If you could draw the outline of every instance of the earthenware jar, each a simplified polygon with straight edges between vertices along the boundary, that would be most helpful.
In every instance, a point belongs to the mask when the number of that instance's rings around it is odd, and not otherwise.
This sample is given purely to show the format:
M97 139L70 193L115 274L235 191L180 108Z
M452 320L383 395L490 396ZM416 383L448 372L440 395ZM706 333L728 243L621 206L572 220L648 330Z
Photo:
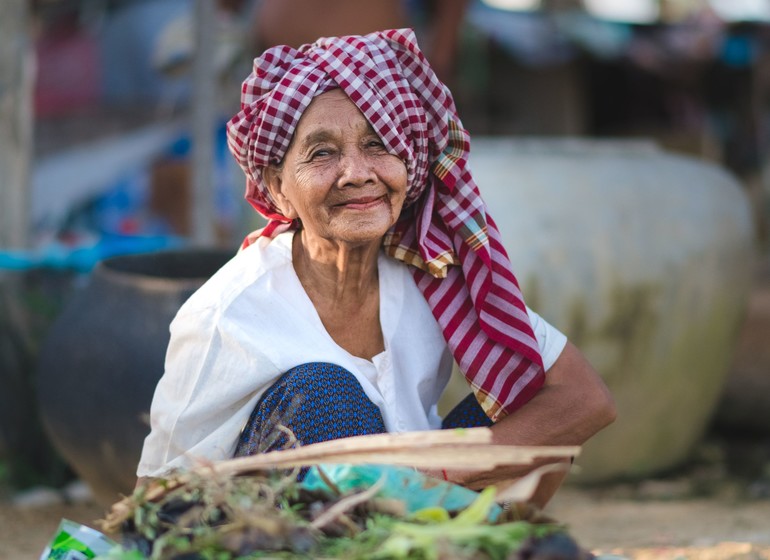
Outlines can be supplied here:
M208 278L232 256L233 251L205 250L180 250L109 258L99 263L93 271L88 285L75 294L52 326L41 349L38 367L38 402L44 426L53 444L78 475L91 487L99 501L109 505L134 488L136 467L144 438L149 430L148 415L154 388L163 371L164 357L169 338L169 324L183 302Z
M40 267L21 270L0 270L0 388L0 462L5 467L4 478L12 487L21 488L37 484L61 485L72 476L65 463L57 456L42 428L38 412L35 391L35 377L37 353L44 336L70 296L78 280L78 275L72 271Z
M528 305L569 336L602 375L615 397L619 415L616 422L588 443L576 463L582 468L572 478L583 483L646 476L672 467L686 460L704 433L717 405L729 368L750 287L754 235L748 198L737 180L715 164L664 151L645 141L539 140L481 138L472 142L470 159L475 179L502 234Z

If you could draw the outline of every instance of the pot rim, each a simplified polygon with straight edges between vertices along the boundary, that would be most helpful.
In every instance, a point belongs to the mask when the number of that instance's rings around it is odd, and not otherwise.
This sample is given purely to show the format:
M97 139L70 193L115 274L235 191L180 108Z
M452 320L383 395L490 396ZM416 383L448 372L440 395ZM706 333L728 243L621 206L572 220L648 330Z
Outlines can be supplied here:
M186 287L197 288L205 282L235 254L232 250L207 248L205 249L177 249L113 256L99 261L94 268L93 272L94 276L108 279L113 282L125 285L140 283L143 287L160 290L175 290ZM207 274L186 276L182 275L178 276L157 275L144 272L136 272L114 268L115 263L143 259L161 259L165 257L182 258L193 255L207 257L222 257L222 262Z

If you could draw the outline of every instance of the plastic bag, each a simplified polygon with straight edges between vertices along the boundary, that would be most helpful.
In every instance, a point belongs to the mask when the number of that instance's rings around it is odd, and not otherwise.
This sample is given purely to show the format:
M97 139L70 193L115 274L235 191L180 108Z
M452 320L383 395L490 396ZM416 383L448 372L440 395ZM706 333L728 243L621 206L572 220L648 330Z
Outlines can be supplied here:
M384 478L384 484L378 493L380 497L401 500L404 504L408 515L427 508L440 507L448 511L457 511L465 509L479 497L479 493L458 485L433 478L411 468L386 465L323 464L311 467L301 485L310 490L331 490L324 477L330 481L342 493L369 488ZM495 521L502 511L501 507L494 503L489 512L489 521ZM319 471L323 470L323 477Z
M118 544L98 531L70 520L62 519L55 535L40 557L40 560L87 560L106 554Z

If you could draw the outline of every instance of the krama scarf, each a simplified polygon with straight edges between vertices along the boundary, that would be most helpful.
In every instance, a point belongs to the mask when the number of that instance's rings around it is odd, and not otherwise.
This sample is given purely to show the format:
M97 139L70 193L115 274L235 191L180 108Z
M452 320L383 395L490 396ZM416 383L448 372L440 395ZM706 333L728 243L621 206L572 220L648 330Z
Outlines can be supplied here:
M241 111L228 122L228 146L247 176L247 200L268 219L268 226L246 238L246 246L260 236L270 237L299 226L282 216L262 179L262 171L269 163L279 163L286 153L300 117L316 95L340 87L358 107L391 152L407 163L408 189L403 213L382 241L387 254L410 265L416 283L426 299L456 361L487 415L494 421L524 405L545 381L542 361L521 294L496 225L488 213L468 168L469 134L463 129L449 91L438 79L418 47L411 29L398 29L357 36L324 38L296 49L286 46L271 47L255 60L253 72L242 84Z

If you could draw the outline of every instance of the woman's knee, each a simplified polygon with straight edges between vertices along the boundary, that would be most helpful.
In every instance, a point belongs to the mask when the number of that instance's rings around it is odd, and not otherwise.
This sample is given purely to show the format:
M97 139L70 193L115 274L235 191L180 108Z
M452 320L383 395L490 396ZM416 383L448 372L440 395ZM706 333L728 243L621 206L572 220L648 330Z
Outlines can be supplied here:
M235 455L241 456L283 448L291 444L289 433L301 444L306 444L359 435L385 432L384 422L377 406L372 403L353 374L338 365L327 363L310 363L297 366L284 373L265 393L256 406L239 440Z
M354 375L346 369L333 363L315 362L298 365L292 368L282 375L278 379L268 391L280 388L296 393L302 393L310 397L328 392L324 388L343 388L350 392L364 394L363 389Z

